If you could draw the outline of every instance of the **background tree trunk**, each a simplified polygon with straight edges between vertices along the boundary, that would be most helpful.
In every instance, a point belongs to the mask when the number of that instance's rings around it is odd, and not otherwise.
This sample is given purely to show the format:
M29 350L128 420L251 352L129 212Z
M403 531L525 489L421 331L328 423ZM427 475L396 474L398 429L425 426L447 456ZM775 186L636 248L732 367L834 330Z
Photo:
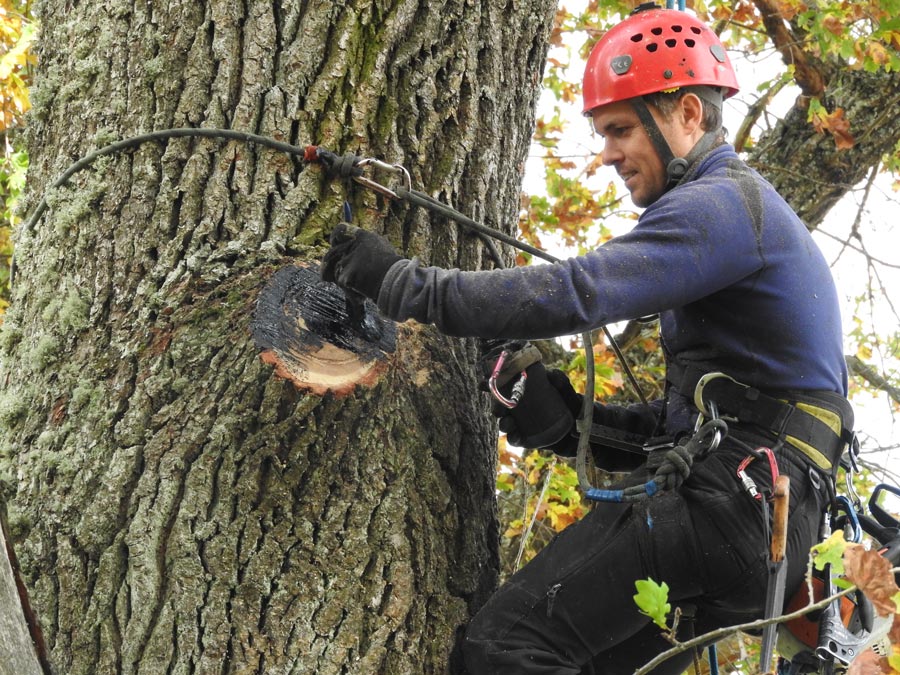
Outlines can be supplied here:
M7 541L6 532L6 507L0 497L0 637L0 675L44 675L29 629L19 589L21 582L14 567L15 555Z
M455 634L495 585L498 564L494 494L495 436L473 368L477 345L412 325L401 327L396 354L380 382L340 400L301 393L261 362L247 330L259 289L288 259L318 261L340 213L346 189L283 154L238 143L186 139L150 145L103 160L51 195L51 210L35 227L16 236L18 275L2 331L0 477L9 498L11 532L56 668L64 673L424 673L445 671ZM554 0L314 0L305 2L95 3L48 0L41 5L40 67L32 94L30 202L74 159L113 140L156 129L185 126L227 127L399 162L412 171L414 183L482 221L512 230ZM439 264L474 269L488 264L482 244L448 223L355 189L350 196L358 225L386 233L402 252Z

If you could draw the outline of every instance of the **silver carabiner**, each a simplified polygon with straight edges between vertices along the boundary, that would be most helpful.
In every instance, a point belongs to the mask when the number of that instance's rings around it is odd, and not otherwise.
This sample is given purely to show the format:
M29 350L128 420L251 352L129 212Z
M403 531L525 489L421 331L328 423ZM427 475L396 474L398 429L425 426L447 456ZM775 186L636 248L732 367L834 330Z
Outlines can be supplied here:
M714 421L720 419L717 404L713 401L709 401L704 410L709 413L709 421ZM706 452L712 452L718 447L722 439L722 433L720 429L716 428L710 445ZM699 432L705 422L704 413L702 410L698 415L695 425L694 430L695 435Z
M364 168L368 166L385 171L389 171L402 174L409 190L412 190L411 176L406 168L399 164L390 164L374 158L364 158L356 164L357 167ZM353 180L362 185L391 199L398 199L399 197L395 191L367 177L361 175L359 176L353 176Z

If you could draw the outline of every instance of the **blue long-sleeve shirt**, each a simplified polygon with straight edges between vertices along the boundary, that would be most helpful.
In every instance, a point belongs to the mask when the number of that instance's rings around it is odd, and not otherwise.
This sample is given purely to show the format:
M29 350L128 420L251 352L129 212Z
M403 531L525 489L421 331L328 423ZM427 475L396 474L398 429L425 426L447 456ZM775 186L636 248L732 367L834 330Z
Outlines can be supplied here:
M613 239L588 254L552 264L473 273L424 266L416 259L396 262L385 277L377 302L382 312L395 319L432 323L449 335L491 338L543 338L577 333L613 322L659 313L666 359L725 373L746 384L765 390L828 390L846 395L847 381L838 298L828 265L803 223L767 181L741 161L731 147L723 144L704 157L681 183L647 208L632 231Z

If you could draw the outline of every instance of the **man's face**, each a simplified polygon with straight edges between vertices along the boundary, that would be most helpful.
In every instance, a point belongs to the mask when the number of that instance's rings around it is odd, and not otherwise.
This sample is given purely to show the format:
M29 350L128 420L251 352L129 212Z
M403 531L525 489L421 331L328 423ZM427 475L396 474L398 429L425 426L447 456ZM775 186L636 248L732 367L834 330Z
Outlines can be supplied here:
M604 139L602 154L603 164L614 167L619 175L623 179L635 205L645 207L657 200L664 192L667 182L665 168L637 115L628 101L621 101L598 107L591 112L594 130ZM673 147L674 124L660 116L651 106L651 111L661 131Z

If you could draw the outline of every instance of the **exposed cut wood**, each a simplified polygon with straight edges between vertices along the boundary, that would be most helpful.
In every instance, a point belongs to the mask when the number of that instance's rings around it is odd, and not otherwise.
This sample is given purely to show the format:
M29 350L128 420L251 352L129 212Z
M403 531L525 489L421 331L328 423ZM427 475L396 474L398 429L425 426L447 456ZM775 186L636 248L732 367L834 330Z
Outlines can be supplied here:
M260 294L251 327L254 340L264 362L274 365L278 375L293 382L298 388L322 395L329 392L342 396L361 385L372 386L387 363L388 355L394 352L396 341L396 327L394 323L381 317L373 303L367 300L360 306L361 301L347 298L343 290L335 284L321 281L316 269L303 265L289 265L276 272Z

